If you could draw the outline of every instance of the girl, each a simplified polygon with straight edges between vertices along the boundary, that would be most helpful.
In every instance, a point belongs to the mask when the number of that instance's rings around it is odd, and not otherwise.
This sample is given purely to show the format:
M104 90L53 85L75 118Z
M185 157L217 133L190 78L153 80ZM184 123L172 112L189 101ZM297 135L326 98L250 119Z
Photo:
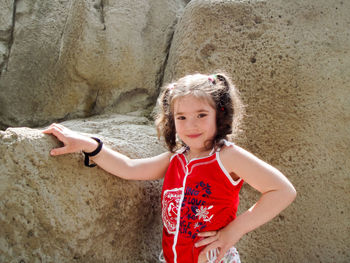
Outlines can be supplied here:
M158 136L163 136L170 151L151 158L141 159L131 159L102 145L101 141L96 138L89 138L70 130L59 124L53 124L42 132L55 135L65 146L50 151L52 156L80 151L84 151L86 164L90 167L89 158L103 169L124 179L141 180L151 180L164 178L162 194L163 245L163 255L160 259L164 262L192 263L203 262L241 262L234 246L242 236L270 220L290 204L297 194L293 186L281 172L240 147L227 141L227 136L237 129L242 113L242 105L235 88L224 74L209 75L196 74L187 76L175 82L165 86L158 100L158 115L156 121ZM239 200L238 195L244 181L263 194L258 202L247 211L236 217L236 213Z

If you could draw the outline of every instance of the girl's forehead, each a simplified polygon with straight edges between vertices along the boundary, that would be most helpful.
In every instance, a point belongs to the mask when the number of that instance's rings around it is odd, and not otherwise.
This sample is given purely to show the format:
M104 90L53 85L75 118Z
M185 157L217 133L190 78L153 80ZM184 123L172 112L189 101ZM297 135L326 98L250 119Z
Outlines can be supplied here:
M173 101L173 105L174 113L178 112L195 110L193 111L196 111L202 109L207 109L205 110L214 109L213 104L214 104L211 98L209 97L199 97L192 95L186 95L181 97L177 98Z

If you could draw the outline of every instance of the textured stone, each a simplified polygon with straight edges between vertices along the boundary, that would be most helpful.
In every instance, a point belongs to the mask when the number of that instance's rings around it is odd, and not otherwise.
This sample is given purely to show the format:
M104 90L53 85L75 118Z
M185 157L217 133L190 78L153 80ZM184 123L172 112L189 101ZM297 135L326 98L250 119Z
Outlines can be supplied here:
M349 2L337 0L279 1L204 1L190 1L174 36L166 70L166 81L195 71L208 72L222 68L232 76L248 107L243 136L236 142L283 171L296 187L298 194L296 201L272 222L245 236L237 245L244 262L349 262L350 182L350 115ZM0 82L0 126L15 125L35 125L48 119L69 118L99 112L106 108L129 111L140 100L140 108L148 103L143 101L143 83L160 82L177 7L167 15L158 1L150 1L148 5L156 6L146 19L136 10L147 9L145 3L136 8L131 0L129 8L112 8L118 5L115 1L5 1L0 1L0 67L2 71ZM34 130L26 129L11 129L0 134L0 262L7 262L140 262L156 262L156 255L160 248L159 182L130 182L121 180L96 169L84 168L80 154L51 158L47 150L57 145L57 141ZM125 117L108 119L100 118L66 122L71 128L101 135L119 150L133 157L152 155L162 151L153 139L149 139L145 119ZM150 57L144 65L151 73L151 65L159 69L149 80L139 78L143 68L138 65L139 44L148 52L152 44L141 45L136 31L144 21L163 19L163 13L169 20L159 34L149 35L147 43L160 42L162 52L153 52L161 57L154 63ZM252 205L258 195L245 184L242 190L240 212ZM118 40L106 33L111 31L123 33ZM118 27L129 15L134 17L136 25L129 21ZM148 23L148 31L158 32L159 27ZM109 106L108 99L118 102Z
M0 128L11 126L38 126L56 120L87 116L111 110L115 112L128 112L151 105L157 92L157 87L162 79L164 66L177 17L181 12L185 3L181 0L161 1L92 0L86 1L81 0L43 1L22 0L0 3L1 11L0 41L0 61L2 72L0 82Z
M13 8L13 1L8 0L4 0L0 2L0 75L1 77L2 70L7 68L6 67L6 63L9 52L9 47L11 46L12 38L12 26L13 20L12 22Z
M0 133L0 262L156 262L161 246L160 194L162 181L126 181L109 174L98 168L88 168L83 165L83 157L80 153L53 157L49 156L49 150L60 145L52 135L44 135L38 130L26 128L10 128ZM62 123L73 129L90 133L103 138L105 143L132 157L146 157L155 155L165 151L157 142L154 130L144 118L129 116L110 116L81 120L76 120Z
M350 181L349 177L350 165L350 48L350 1L331 1L325 0L293 1L268 0L270 1L191 1L186 7L183 15L176 28L165 73L165 80L169 81L193 72L212 72L220 68L229 73L238 87L247 106L247 113L244 125L244 136L236 142L280 169L292 181L298 192L297 200L278 217L271 222L246 236L237 245L244 262L350 262L350 240L349 236L350 220ZM248 208L257 199L257 194L245 185L242 190L241 211Z

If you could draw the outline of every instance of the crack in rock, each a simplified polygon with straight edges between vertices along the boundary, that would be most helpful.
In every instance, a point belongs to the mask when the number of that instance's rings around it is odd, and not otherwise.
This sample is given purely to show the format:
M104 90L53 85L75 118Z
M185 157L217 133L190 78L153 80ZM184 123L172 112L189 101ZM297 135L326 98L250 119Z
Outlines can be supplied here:
M100 20L103 25L103 30L106 30L105 17L105 11L104 9L105 5L104 0L102 0L98 1L98 2L94 4L94 8L100 13Z
M157 96L160 91L161 86L162 87L164 79L165 70L167 65L170 52L171 44L172 44L175 31L175 28L178 21L176 18L175 21L173 23L171 32L169 32L167 39L167 45L165 51L165 58L156 75L157 76L156 80L156 84Z
M59 61L61 57L64 47L64 35L67 29L68 19L69 21L70 12L67 12L67 14L64 26L61 33L60 40L60 44L59 53L56 60L55 64L57 64ZM71 0L69 3L69 10L72 10L73 6L73 2Z
M11 31L9 39L7 45L7 55L4 56L4 61L0 67L0 78L3 72L8 70L8 63L10 58L12 46L14 41L14 33L16 17L16 11L17 1L19 0L14 0L13 3L13 11L12 20Z

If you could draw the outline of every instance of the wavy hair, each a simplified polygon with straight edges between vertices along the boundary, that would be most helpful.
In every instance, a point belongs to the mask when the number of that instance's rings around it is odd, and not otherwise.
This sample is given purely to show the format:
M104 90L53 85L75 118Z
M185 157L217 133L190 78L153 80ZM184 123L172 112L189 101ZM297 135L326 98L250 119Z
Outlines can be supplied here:
M175 100L185 96L190 95L206 100L216 111L216 134L212 141L207 146L208 149L212 147L221 147L223 144L223 139L227 139L228 135L234 134L238 133L240 124L244 114L244 106L239 96L239 92L225 73L218 73L213 75L195 74L186 76L174 82L168 84L163 87L157 101L155 125L156 123L158 138L164 137L166 145L170 152L176 151L179 147L185 145L176 139L176 133L173 109Z

